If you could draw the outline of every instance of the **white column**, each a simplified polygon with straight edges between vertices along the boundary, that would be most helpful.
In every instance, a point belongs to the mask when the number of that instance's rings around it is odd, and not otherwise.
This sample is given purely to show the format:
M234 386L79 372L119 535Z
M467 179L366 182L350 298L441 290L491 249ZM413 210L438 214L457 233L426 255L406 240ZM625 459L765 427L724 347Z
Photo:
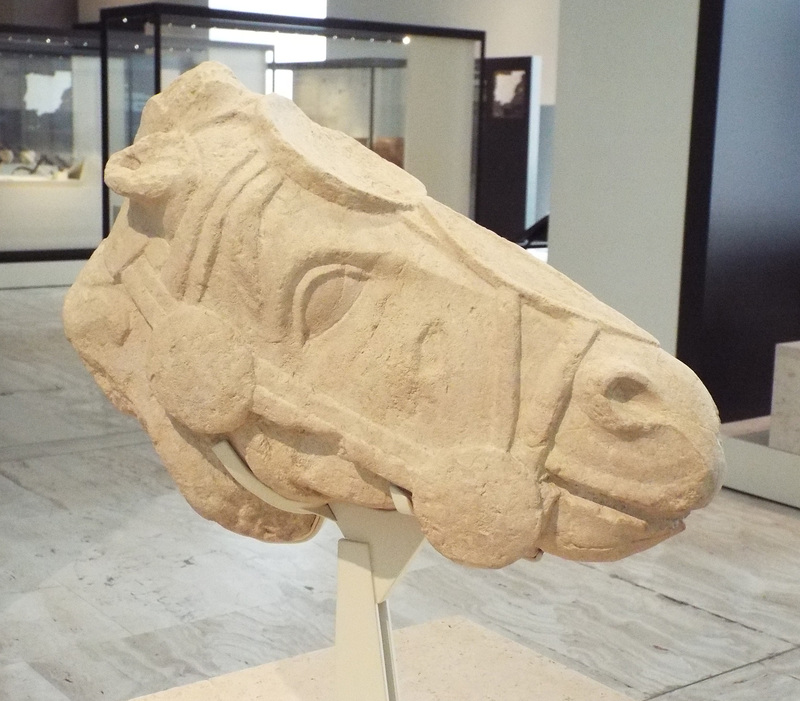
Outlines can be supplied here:
M549 263L655 335L670 353L676 349L684 220L698 22L699 0L672 0L668 2L643 2L639 0L572 0L561 5L558 66L558 82L549 237Z

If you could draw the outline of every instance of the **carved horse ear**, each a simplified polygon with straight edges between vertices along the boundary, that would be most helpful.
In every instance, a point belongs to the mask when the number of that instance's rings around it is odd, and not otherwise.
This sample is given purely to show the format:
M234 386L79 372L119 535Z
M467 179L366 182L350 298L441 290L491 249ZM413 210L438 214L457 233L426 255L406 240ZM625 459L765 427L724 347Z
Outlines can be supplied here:
M106 166L105 173L106 184L115 192L122 196L140 200L157 200L172 190L177 181L182 178L190 162L193 151L189 146L187 138L173 132L158 132L137 139L134 144L111 156Z

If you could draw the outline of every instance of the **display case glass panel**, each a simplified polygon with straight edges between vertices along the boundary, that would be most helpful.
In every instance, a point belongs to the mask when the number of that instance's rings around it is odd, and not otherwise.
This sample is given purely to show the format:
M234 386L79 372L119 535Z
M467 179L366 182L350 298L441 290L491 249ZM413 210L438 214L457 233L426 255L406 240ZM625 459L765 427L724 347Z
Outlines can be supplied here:
M249 89L259 93L277 93L293 100L307 115L319 123L344 132L421 179L431 195L467 215L473 213L480 71L484 42L483 32L356 22L346 20L279 17L158 3L103 10L100 16L106 43L107 156L133 142L146 98L163 89L184 72L209 59L226 64ZM114 219L121 202L110 192L107 225Z
M0 262L44 258L62 258L83 257L101 241L101 145L99 37L97 33L52 31L35 28L0 27L0 212Z

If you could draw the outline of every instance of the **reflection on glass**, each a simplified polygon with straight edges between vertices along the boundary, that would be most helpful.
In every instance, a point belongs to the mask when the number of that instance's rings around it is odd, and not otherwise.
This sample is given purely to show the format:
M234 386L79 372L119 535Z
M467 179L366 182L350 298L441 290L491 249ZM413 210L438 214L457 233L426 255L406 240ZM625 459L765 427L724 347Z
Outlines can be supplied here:
M493 73L493 90L492 117L508 119L520 119L525 117L527 96L527 79L525 70L498 70Z
M404 165L404 128L405 102L403 98L406 62L402 59L367 58L331 60L322 65L294 64L294 101L313 121L346 133L400 167Z
M267 31L211 26L205 28L178 18L173 18L162 25L161 88L165 88L179 75L205 60L215 60L227 64L248 88L257 92L276 93L293 100L310 117L322 125L342 131L401 167L404 163L405 83L406 56L410 40L409 36L386 37L342 35L329 31L327 36L313 31L302 33L276 29ZM127 120L129 128L126 138L132 142L143 103L151 77L145 63L139 71L134 65L138 57L147 57L147 51L137 51L130 58L132 65L127 78L130 83L141 83L143 90L131 89L133 99Z
M70 58L62 56L37 56L33 54L5 55L0 63L0 180L29 179L63 179L79 177L79 164L73 152L72 72Z
M94 248L100 240L101 228L101 134L99 93L100 67L97 35L12 30L0 35L0 251L26 251Z

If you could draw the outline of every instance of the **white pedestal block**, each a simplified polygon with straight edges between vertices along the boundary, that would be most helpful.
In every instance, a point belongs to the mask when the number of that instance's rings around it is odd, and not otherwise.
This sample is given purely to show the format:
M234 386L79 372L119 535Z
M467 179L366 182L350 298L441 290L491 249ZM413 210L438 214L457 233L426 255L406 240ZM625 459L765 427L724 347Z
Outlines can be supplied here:
M453 618L403 629L396 633L399 686L399 701L631 701L629 698L499 635L461 618ZM333 649L328 649L276 662L142 697L137 701L229 701L233 699L252 701L329 701L333 696L334 664Z
M800 455L800 341L788 343L781 343L776 346L775 367L773 383L772 408L769 443L770 447Z
M800 508L800 456L768 446L769 425L769 416L759 418L723 425L722 443L726 460L726 466L724 486L749 494L798 508Z

